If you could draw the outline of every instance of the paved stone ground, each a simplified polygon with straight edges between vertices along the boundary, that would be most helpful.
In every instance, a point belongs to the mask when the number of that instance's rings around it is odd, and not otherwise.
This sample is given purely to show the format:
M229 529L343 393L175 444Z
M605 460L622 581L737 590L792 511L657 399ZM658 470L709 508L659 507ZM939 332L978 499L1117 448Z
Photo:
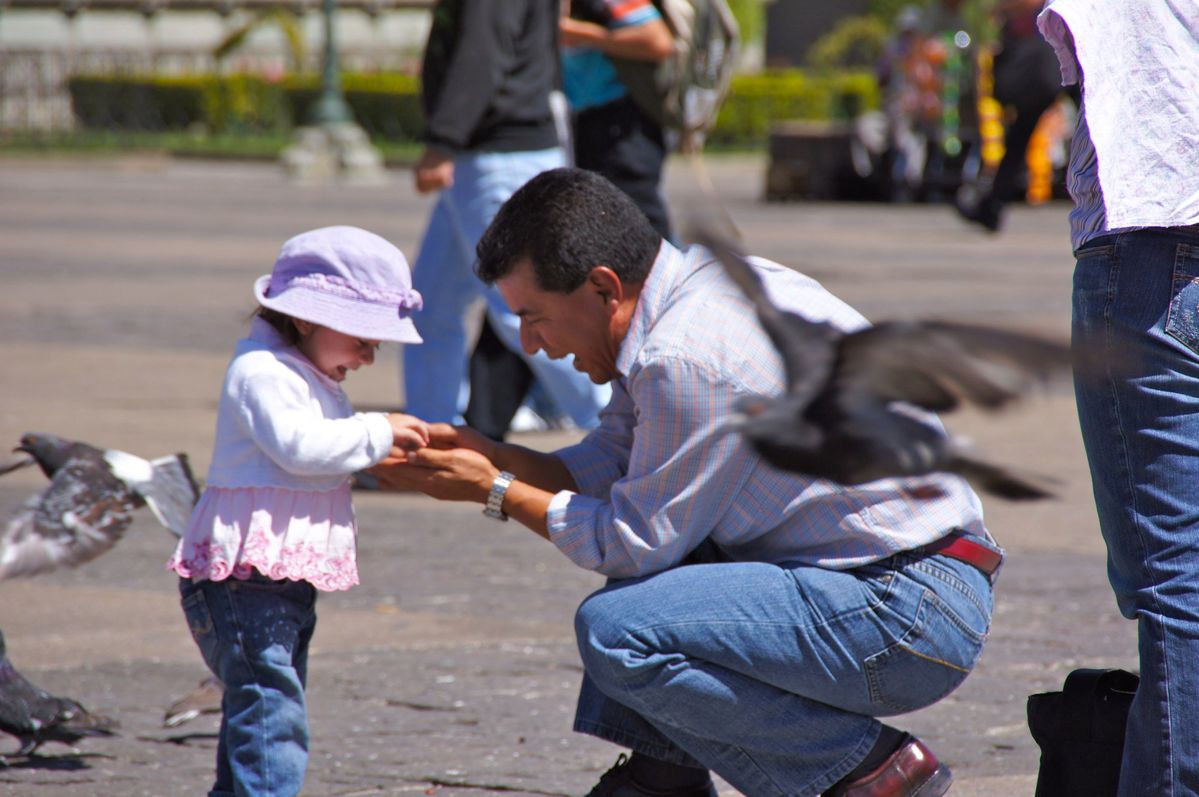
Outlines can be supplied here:
M251 280L268 270L281 241L300 230L331 223L353 223L375 230L414 254L430 206L398 171L381 187L292 186L274 166L138 159L7 159L0 165L0 446L29 430L48 431L149 456L187 450L201 474L207 467L218 385L231 347L252 307ZM314 748L305 795L479 794L582 795L615 758L617 749L569 731L579 667L571 633L573 607L599 583L519 525L487 522L475 506L440 504L419 496L358 494L363 584L350 592L322 597L309 677ZM975 674L951 698L897 721L926 739L956 771L955 796L1033 794L1038 754L1025 725L1026 695L1055 688L1074 666L1135 666L1135 630L1117 615L1108 587L1069 387L1060 386L1003 417L959 416L948 420L1005 459L1058 478L1061 498L1032 506L987 501L988 522L1011 554L1000 581L992 639ZM208 716L171 731L160 727L163 708L205 674L178 610L173 579L162 568L172 542L150 519L141 517L115 551L77 570L0 584L0 619L14 663L38 684L120 719L120 736L43 749L44 756L0 768L0 794L53 797L203 794L210 782L217 721ZM944 206L762 204L763 162L750 158L715 158L709 164L723 201L754 252L801 268L874 318L933 315L1017 326L1065 337L1068 326L1070 259L1064 205L1013 209L1003 234L989 237L965 227ZM359 407L396 407L401 379L393 348L346 385ZM38 472L24 471L0 479L0 518L44 482ZM668 199L681 213L698 193L688 169L674 163L668 177ZM569 433L521 434L523 443L547 449L573 439Z

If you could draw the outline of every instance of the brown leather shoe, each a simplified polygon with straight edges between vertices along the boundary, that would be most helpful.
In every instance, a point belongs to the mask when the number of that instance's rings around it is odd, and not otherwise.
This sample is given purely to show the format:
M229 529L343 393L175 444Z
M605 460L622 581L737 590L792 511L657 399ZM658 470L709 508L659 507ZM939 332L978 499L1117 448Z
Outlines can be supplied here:
M848 783L839 782L823 797L940 797L948 791L952 780L952 775L948 767L939 763L934 754L918 739L908 736L898 749L875 770L858 779Z

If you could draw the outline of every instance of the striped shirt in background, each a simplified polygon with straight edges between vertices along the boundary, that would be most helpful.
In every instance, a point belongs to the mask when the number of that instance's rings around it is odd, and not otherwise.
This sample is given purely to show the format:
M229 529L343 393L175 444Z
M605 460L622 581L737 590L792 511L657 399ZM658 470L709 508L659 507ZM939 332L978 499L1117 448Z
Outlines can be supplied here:
M683 253L664 242L641 294L616 365L623 376L613 383L613 398L601 415L601 425L576 445L557 452L576 480L580 492L559 492L551 501L548 518L551 541L579 566L613 577L631 577L669 569L710 536L734 561L802 562L840 570L858 566L937 540L955 527L985 535L978 498L962 478L943 474L911 479L884 479L853 487L777 471L753 452L740 435L720 431L737 397L753 394L777 395L784 390L782 360L757 321L751 306L707 251L695 246ZM853 330L868 322L809 277L768 261L754 259L775 302L806 317Z

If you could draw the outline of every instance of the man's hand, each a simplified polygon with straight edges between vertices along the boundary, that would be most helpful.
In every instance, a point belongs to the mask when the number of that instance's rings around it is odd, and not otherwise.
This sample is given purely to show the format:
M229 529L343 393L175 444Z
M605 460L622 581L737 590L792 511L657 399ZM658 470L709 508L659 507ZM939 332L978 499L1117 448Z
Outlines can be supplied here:
M382 490L415 490L441 500L470 501L485 504L496 477L503 469L517 475L505 498L504 510L509 516L528 527L540 536L548 539L547 512L554 494L562 490L577 491L578 487L569 471L555 455L495 441L468 427L438 423L430 424L428 446L409 453L393 448L393 455L368 471L378 478Z
M414 168L414 176L415 186L418 192L423 194L444 189L453 185L454 179L454 163L451 155L434 149L426 148L418 160Z
M464 448L429 448L408 452L405 459L388 457L369 471L378 478L382 489L390 490L414 489L441 500L469 501L485 503L493 481L500 471L489 459L479 452ZM434 425L434 440L437 440L437 429L445 424Z
M471 427L465 426L454 426L444 423L430 424L429 446L439 449L463 448L478 452L494 463L497 459L497 443Z

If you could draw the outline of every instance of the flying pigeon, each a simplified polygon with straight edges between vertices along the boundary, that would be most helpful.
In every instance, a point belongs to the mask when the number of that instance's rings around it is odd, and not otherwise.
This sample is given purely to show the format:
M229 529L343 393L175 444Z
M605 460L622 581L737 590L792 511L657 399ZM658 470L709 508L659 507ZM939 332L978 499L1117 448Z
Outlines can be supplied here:
M115 449L103 450L84 443L65 440L50 434L25 434L15 450L25 455L0 466L0 472L36 463L51 481L48 487L28 500L9 521L0 539L0 579L38 574L63 566L73 567L99 556L117 543L132 520L132 511L147 505L162 525L178 536L183 534L199 492L185 454L177 454L149 461Z
M1068 373L1072 363L1069 346L1021 333L945 321L890 321L848 333L822 322L814 322L773 305L755 268L728 240L701 230L692 237L717 257L732 280L751 301L761 324L783 358L787 388L779 397L749 396L738 401L730 427L739 430L761 456L777 468L854 485L886 477L908 477L939 471L956 472L987 492L1013 501L1051 497L1047 486L982 458L964 439L948 434L912 408L945 413L967 402L991 410L1008 404L1056 373Z
M164 727L175 727L190 721L203 714L221 713L224 688L222 682L214 676L208 676L200 681L196 688L170 705L165 712L163 722Z
M73 744L86 736L112 736L117 723L112 719L90 713L75 700L53 696L31 683L17 671L8 658L3 633L0 631L0 730L17 738L21 747L12 755L25 756L32 755L41 744L50 741Z

